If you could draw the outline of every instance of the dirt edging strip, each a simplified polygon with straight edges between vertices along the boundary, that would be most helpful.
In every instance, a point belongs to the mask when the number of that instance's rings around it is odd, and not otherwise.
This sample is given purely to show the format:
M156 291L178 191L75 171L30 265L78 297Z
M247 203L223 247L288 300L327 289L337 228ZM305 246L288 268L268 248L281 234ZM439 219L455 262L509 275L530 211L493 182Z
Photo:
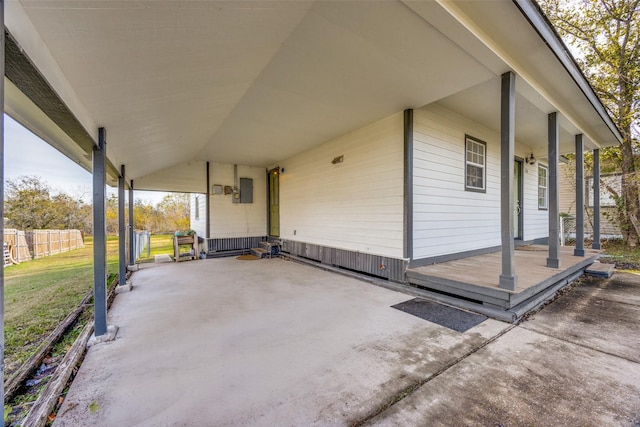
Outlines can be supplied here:
M74 310L48 335L41 345L38 351L34 354L11 375L4 384L5 392L5 402L11 401L26 380L38 367L42 362L48 353L50 353L53 347L78 318L93 296L93 291L90 291Z
M59 397L62 393L72 373L74 367L76 366L86 350L86 345L93 331L93 323L89 322L83 329L81 333L56 369L54 374L37 400L30 410L26 417L22 422L22 425L38 427L45 426L48 420L49 415L53 409Z
M86 345L93 331L94 324L92 315L69 351L65 355L42 392L32 406L27 415L20 424L22 425L44 427L49 420L49 416L54 409L60 397L69 381L74 369L78 364L86 352ZM107 307L109 309L116 295L115 289L119 281L117 276L109 286L109 291L107 297ZM74 311L68 317L65 321L72 317L77 310L78 312L74 320L76 320L82 312L93 295L91 291ZM49 349L55 344L62 334L61 332L57 339L51 342ZM46 356L47 352L43 353L41 360ZM18 390L22 383L18 383L18 387L14 391ZM129 277L131 273L127 273L127 278ZM56 330L62 326L61 324Z

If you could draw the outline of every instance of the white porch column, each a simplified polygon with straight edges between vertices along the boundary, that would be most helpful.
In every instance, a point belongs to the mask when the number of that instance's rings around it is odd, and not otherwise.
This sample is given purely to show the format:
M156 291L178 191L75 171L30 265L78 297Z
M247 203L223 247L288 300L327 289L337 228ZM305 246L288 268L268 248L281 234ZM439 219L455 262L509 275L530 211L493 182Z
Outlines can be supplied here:
M513 178L514 171L513 166L513 161L515 154L515 75L512 71L502 75L501 94L501 204L500 208L501 218L502 271L499 278L499 287L505 289L516 290L517 278L515 274L514 257L514 216L513 201L514 197Z
M560 268L561 264L559 257L559 196L558 167L559 159L558 146L559 138L558 113L555 112L548 115L548 211L549 233L549 255L547 259L547 267L556 268Z

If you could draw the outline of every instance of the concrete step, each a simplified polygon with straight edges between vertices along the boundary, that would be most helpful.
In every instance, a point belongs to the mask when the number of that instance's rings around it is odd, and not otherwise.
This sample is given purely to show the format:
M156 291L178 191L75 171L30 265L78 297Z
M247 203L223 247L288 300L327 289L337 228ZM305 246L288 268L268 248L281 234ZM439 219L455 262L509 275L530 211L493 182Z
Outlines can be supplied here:
M260 243L259 241L259 247L268 251L271 249L271 246L270 242L265 241L261 241Z
M274 256L278 255L279 251L279 243L274 241L261 241L263 242L259 242L259 244L260 248L264 249L268 255L269 256Z
M268 255L268 251L262 248L251 248L250 250L253 255L259 258L264 258Z
M595 262L585 269L585 273L593 276L600 277L609 278L613 275L615 266L614 264L610 264Z

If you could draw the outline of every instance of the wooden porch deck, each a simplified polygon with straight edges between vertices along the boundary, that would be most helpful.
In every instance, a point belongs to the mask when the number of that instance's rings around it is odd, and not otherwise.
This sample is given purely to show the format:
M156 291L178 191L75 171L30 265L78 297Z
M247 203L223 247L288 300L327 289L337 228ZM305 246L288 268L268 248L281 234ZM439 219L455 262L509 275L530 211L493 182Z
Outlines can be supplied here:
M546 267L546 260L548 256L548 247L544 245L527 245L515 249L515 272L517 276L517 287L515 292L499 288L498 284L501 271L501 253L497 252L420 267L412 268L407 271L407 278L410 284L436 293L465 299L471 302L492 308L511 311L515 308L525 305L529 307L544 299L549 290L554 291L566 284L567 280L580 274L599 257L599 251L587 249L585 257L573 256L574 247L560 247L561 268L557 269Z

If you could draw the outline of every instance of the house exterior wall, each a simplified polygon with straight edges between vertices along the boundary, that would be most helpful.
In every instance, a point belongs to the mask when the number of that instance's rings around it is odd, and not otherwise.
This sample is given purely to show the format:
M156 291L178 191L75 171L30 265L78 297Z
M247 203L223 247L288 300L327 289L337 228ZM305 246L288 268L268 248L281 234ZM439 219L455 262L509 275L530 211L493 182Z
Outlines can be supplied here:
M190 196L190 228L194 230L199 237L206 237L206 199L207 195L203 194L196 194L192 193Z
M561 164L559 168L559 212L575 216L575 171L573 167L568 164Z
M206 187L206 162L202 161L190 161L173 167L167 168L149 175L144 176L134 180L134 188L137 190L151 190L172 192L195 193L205 191Z
M238 165L237 170L238 179L243 178L253 178L253 203L233 203L233 195L216 194L210 195L210 203L211 213L210 228L211 238L266 237L267 229L266 169L264 168ZM210 185L234 186L234 164L210 163Z
M433 104L414 111L413 192L414 203L413 214L414 259L428 258L496 247L501 244L500 221L500 141L498 133L437 105ZM525 163L523 167L523 240L531 240L546 237L548 233L548 211L538 209L537 165L529 165ZM465 191L465 134L486 142L486 192ZM527 147L516 144L516 156L524 158L529 151Z
M523 218L524 224L524 231L523 240L528 241L547 238L549 233L549 223L548 219L549 211L545 209L538 209L538 168L539 164L548 167L548 161L537 162L533 165L523 164L523 182L524 192L523 196L524 212ZM526 147L516 145L516 155L523 158L525 157L527 152ZM546 126L546 123L540 125Z
M560 213L565 213L574 218L576 214L575 205L576 200L575 189L575 173L573 162L569 164L562 164L559 169L559 195L560 199L559 206ZM622 238L622 231L615 221L613 220L616 216L616 209L615 204L608 191L605 185L601 183L600 188L600 226L601 238L606 239ZM584 198L586 210L585 223L585 230L586 236L589 240L592 234L593 212L593 196L592 171L585 170L585 194ZM601 175L601 180L605 182L619 192L621 184L620 175ZM565 228L565 233L569 242L571 242L571 237L575 232L575 223L570 219L568 219Z
M278 165L285 170L280 176L280 238L294 242L303 242L322 246L397 258L403 258L403 197L404 167L403 116L401 112L335 139L284 161ZM332 164L332 159L343 155L343 162Z

